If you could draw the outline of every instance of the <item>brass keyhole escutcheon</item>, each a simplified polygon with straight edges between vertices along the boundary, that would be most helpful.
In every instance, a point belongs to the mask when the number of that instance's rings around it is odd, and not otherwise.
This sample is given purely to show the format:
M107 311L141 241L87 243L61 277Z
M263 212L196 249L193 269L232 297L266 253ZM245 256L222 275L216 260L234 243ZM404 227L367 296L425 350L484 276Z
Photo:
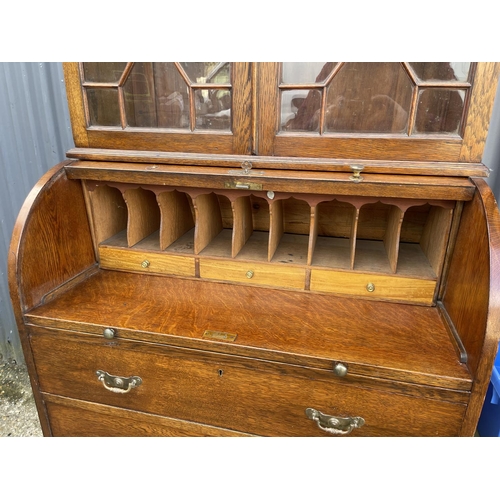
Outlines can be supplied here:
M250 270L246 272L246 276L249 280L250 279L254 276L254 271Z
M150 262L148 260L144 260L141 264L141 267L144 268L148 268L150 266Z
M370 292L374 292L375 290L375 285L372 283L368 283L366 286L367 291Z

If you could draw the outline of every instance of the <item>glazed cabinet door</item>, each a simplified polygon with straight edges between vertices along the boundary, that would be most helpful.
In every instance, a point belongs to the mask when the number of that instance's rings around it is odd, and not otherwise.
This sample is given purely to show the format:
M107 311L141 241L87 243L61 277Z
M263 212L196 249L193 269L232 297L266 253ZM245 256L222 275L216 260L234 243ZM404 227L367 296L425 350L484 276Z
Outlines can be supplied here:
M65 78L76 147L150 151L162 151L187 153L250 154L251 145L251 63L215 62L194 63L190 62L86 62L64 64Z
M365 159L374 160L480 162L487 131L487 125L496 88L499 66L495 63L437 63L323 62L293 63L260 63L258 70L258 110L259 154L277 156Z

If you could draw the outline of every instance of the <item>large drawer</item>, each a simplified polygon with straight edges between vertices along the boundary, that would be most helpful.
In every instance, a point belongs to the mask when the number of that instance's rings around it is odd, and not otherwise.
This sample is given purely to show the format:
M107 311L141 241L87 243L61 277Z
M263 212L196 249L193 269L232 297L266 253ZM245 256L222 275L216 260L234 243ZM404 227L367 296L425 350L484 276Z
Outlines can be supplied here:
M253 434L268 436L329 436L310 418L312 409L334 417L349 418L361 417L365 424L353 430L352 435L365 436L445 436L458 435L466 405L405 394L394 385L389 389L377 390L373 380L364 387L358 383L352 384L347 380L338 380L331 372L235 356L207 353L198 350L169 347L130 341L110 341L92 336L47 329L32 328L31 342L37 371L42 392L65 397ZM140 377L142 383L126 392L111 392L106 379L100 382L96 374L99 369L115 377Z
M50 422L52 432L54 436L71 437L141 437L154 436L158 437L197 436L210 437L219 436L245 436L246 434L205 425L134 411L47 394L44 394L45 404Z

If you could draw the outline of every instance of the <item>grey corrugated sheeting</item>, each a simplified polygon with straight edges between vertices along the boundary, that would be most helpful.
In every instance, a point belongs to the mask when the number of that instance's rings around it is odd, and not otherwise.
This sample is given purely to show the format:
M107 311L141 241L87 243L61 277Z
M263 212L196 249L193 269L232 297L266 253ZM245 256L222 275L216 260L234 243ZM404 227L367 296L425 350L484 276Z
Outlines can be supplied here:
M27 195L42 175L53 166L65 159L65 152L74 146L71 131L61 63L52 62L48 63L9 62L0 64L0 259L0 361L15 361L20 363L24 361L10 300L7 277L7 258L11 235L18 213Z
M500 177L499 173L500 167L500 84L499 82L493 109L483 156L483 161L486 166L490 168L491 172L487 180L498 201L500 198Z

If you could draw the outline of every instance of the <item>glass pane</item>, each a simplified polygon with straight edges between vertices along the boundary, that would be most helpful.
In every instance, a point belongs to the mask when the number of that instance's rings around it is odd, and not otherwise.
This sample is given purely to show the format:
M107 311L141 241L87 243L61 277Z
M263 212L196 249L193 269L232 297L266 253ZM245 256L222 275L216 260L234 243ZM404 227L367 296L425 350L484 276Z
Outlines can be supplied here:
M131 127L176 128L189 128L189 96L187 86L173 63L136 63L133 68L124 86L124 95L127 123Z
M330 75L337 63L313 62L284 62L282 65L282 83L295 84L304 84L322 82Z
M118 83L119 80L126 66L126 62L87 62L83 63L84 71L84 78L87 82L110 83Z
M90 125L109 126L121 126L118 98L118 90L113 88L89 88L86 90L87 95L90 119Z
M408 119L410 111L413 86L406 72L400 63L373 63L346 63L335 76L328 88L325 116L325 131L335 132L386 133L405 133L408 128Z
M229 89L200 89L195 91L196 123L196 129L211 130L231 130L231 93Z
M457 81L464 82L468 81L470 62L414 62L409 63L419 78L424 81Z
M231 80L230 70L231 64L227 62L182 62L181 65L192 83L207 83L230 84Z
M154 73L157 116L158 122L157 126L164 128L180 128L184 129L189 128L189 92L188 87L174 64L170 62L159 62L154 64Z
M281 125L280 129L284 131L319 131L319 125L321 102L321 91L317 90L292 90L290 91L283 91L281 95Z
M425 89L420 91L418 101L415 128L415 133L451 133L458 134L460 129L466 95L464 90L456 90L435 88Z

